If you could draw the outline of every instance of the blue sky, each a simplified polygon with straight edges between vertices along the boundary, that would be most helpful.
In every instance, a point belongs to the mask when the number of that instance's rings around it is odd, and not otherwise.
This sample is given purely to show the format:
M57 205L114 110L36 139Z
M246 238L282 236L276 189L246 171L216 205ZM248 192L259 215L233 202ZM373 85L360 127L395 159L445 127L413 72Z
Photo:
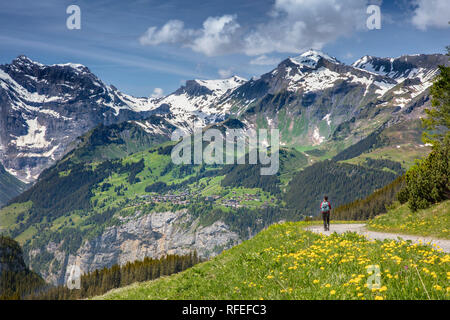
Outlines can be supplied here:
M403 54L444 52L444 47L450 44L450 0L384 0L226 0L191 1L185 0L129 0L125 1L87 0L23 0L9 1L3 0L0 9L0 64L8 63L20 54L24 54L37 61L48 64L71 62L84 64L104 81L127 93L138 96L150 96L155 88L161 88L167 94L175 90L189 78L214 79L235 74L247 78L269 71L280 61L289 56L294 56L311 47L321 50L349 64L364 55L397 57ZM368 30L366 26L366 9L369 4L381 5L381 30ZM81 30L69 30L66 26L66 8L73 3L81 8Z

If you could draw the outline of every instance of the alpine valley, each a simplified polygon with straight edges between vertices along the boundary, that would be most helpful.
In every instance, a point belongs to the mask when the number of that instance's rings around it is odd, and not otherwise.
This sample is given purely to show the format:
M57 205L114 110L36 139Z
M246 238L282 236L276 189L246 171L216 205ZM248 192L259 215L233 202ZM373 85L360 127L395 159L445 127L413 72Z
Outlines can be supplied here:
M248 80L236 76L218 80L191 80L174 92L162 98L137 98L126 94L96 77L87 67L77 64L44 65L22 56L0 67L0 203L0 232L13 238L22 246L26 264L49 283L63 284L68 276L68 266L78 265L84 273L149 257L158 258L171 254L186 255L196 251L200 258L209 258L251 237L274 222L301 220L317 213L317 202L326 192L332 198L334 207L363 198L394 181L418 159L429 153L430 148L421 141L422 130L420 120L430 103L429 89L441 65L448 65L448 57L440 54L422 54L388 58L365 56L349 66L319 51L309 50L298 56L285 59L269 72ZM259 176L259 165L174 165L170 156L173 145L170 135L177 128L190 135L197 126L244 129L276 128L280 130L280 171L274 176Z

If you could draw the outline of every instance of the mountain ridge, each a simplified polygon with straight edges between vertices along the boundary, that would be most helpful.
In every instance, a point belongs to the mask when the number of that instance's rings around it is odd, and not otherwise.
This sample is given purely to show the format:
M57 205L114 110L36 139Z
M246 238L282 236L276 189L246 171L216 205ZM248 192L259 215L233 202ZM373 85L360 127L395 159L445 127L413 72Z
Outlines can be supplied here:
M424 92L435 74L437 63L445 63L443 55L434 54L430 55L404 56L397 58L380 58L365 56L351 65L347 65L319 51L309 50L296 57L284 59L276 68L256 79L246 80L237 76L219 80L188 80L186 84L167 96L159 98L137 98L124 94L111 85L106 85L84 65L69 63L49 65L40 64L21 54L10 65L0 65L0 92L2 113L0 135L0 161L11 174L26 182L33 182L41 171L69 151L67 147L74 139L101 123L108 124L131 120L141 120L152 114L168 114L167 119L172 125L189 133L196 124L201 126L224 120L231 115L239 117L256 103L261 105L265 101L258 101L268 94L274 95L284 90L299 95L307 95L299 103L308 107L316 92L330 89L347 90L334 84L344 80L350 86L359 85L365 90L363 98L372 94L379 97L406 80L418 76L422 84L412 81L407 87L416 91L414 96ZM326 140L329 133L318 133L313 131L298 140L312 144ZM405 106L407 99L400 94L407 89L399 89L393 102ZM396 72L371 72L387 67L387 63L396 67ZM333 113L323 113L316 123L326 116L328 122L333 122ZM87 122L80 117L80 111L89 114ZM336 124L349 120L337 115ZM79 107L80 101L87 103L88 107ZM426 67L413 68L421 63L425 63ZM410 66L406 71L396 66ZM60 132L63 126L65 133L63 137ZM367 103L370 99L363 99L362 104Z

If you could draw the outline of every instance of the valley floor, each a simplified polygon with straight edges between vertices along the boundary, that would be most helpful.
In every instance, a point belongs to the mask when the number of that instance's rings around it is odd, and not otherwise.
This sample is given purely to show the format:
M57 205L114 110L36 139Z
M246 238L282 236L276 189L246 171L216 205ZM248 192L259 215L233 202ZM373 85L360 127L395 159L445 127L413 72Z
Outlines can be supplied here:
M441 248L443 252L450 253L450 240L440 239L429 237L420 236L395 233L381 232L367 230L365 224L337 224L333 225L331 222L330 227L330 231L324 231L322 226L315 226L307 227L306 230L327 235L329 235L335 232L341 234L347 232L355 232L371 239L379 240L383 240L388 239L397 240L400 238L406 241L410 241L413 243L430 245L439 250Z

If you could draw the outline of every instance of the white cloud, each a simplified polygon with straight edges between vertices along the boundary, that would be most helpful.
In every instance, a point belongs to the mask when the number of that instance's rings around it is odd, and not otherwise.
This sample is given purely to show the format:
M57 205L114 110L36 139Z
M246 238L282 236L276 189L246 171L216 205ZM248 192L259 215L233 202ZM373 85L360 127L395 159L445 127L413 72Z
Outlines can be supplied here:
M157 45L163 43L176 43L184 41L185 39L189 35L189 31L184 29L184 22L177 20L170 20L162 27L158 31L157 27L151 27L141 36L139 40L142 45Z
M240 26L236 21L236 15L226 15L219 17L210 17L205 20L201 29L186 29L183 22L178 20L171 20L159 29L156 27L150 27L140 38L141 45L156 45L164 43L170 43L168 44L178 43L185 47L189 47L194 51L203 53L208 56L213 56L233 52L235 48L232 43L234 35Z
M219 17L210 17L205 20L201 29L186 29L183 22L178 20L171 20L160 28L150 27L140 39L142 45L157 45L163 43L178 44L209 56L213 56L234 53L242 53L252 56L261 56L272 52L295 53L310 48L321 49L325 44L335 40L341 36L349 35L356 30L364 28L367 17L365 1L357 0L275 0L274 4L268 13L267 21L261 24L241 26L237 21L237 15L226 15ZM255 65L264 58L255 58Z
M250 64L255 65L273 65L278 63L279 61L279 59L269 57L265 55L262 55L255 58L250 61Z
M412 23L418 28L425 31L428 27L435 27L442 28L449 27L450 15L450 0L417 0L415 4L417 6L414 12L414 15L412 19Z
M231 77L232 73L232 70L230 69L220 69L219 68L218 73L221 78L227 78Z
M163 97L164 93L163 89L161 88L154 88L153 93L151 95L152 98L159 98Z
M234 50L233 43L233 37L240 26L236 21L236 15L225 15L221 17L208 17L203 24L203 28L200 33L201 35L195 38L191 46L189 45L194 51L201 52L209 56L218 55L230 52Z
M341 36L349 35L356 30L364 28L367 15L365 11L366 7L365 1L355 0L343 0L339 1L331 0L276 0L271 12L271 18L267 23L259 25L245 37L245 52L249 55L258 55L272 52L293 53L310 48L321 49L325 44L335 40Z

